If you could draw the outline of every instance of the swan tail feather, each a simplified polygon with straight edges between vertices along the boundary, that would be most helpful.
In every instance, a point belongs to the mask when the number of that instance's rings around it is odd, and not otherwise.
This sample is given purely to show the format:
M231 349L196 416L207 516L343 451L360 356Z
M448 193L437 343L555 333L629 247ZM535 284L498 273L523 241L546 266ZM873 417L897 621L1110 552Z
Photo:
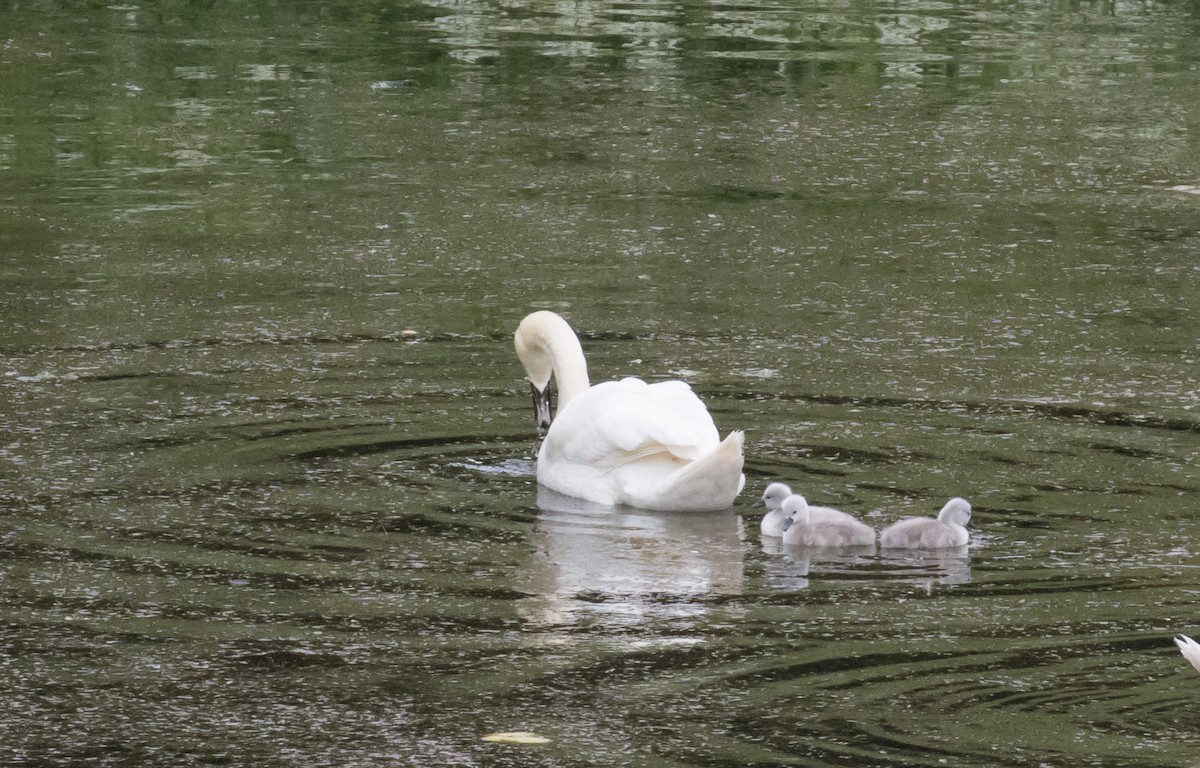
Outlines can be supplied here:
M732 432L710 452L676 471L669 479L667 485L673 489L671 495L677 502L686 502L681 508L704 510L717 510L729 508L738 494L744 487L745 479L742 473L743 463L744 431L737 430Z

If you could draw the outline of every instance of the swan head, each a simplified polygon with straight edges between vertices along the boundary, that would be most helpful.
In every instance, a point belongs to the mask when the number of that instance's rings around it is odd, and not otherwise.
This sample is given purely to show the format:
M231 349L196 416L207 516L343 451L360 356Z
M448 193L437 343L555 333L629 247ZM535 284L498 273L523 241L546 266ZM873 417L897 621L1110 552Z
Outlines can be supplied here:
M783 483L779 482L775 482L768 485L761 498L753 503L754 507L765 507L770 510L780 510L785 499L792 495L790 487Z
M540 389L531 380L530 385L532 402L535 422L539 431L543 433L548 430L552 421L552 393L548 386L544 389Z
M554 312L538 311L525 316L514 335L514 348L525 370L531 389L535 420L540 430L548 429L552 420L552 412L549 385L553 375L559 391L560 406L589 387L586 363L578 338L565 320Z
M782 503L781 510L785 516L782 525L783 530L787 531L792 525L807 525L810 520L809 508L805 497L799 494L790 494Z
M970 523L972 514L972 508L969 502L960 497L954 497L947 502L940 511L938 515L938 520L948 523L956 524L963 527L967 527Z

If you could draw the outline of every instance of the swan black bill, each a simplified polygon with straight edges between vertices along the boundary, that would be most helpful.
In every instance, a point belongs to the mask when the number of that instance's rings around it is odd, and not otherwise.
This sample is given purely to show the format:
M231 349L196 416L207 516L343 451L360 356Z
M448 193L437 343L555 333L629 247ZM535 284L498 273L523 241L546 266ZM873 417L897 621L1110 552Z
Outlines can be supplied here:
M543 432L549 429L552 419L551 413L552 403L551 391L548 386L545 390L540 390L531 382L530 382L535 422L539 430Z

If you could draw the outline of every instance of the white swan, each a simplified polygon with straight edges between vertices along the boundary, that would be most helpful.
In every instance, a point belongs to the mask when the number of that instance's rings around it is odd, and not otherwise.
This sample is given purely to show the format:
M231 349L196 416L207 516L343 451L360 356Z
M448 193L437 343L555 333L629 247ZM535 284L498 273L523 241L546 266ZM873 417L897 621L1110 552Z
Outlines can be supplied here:
M789 486L781 482L773 482L767 486L761 498L753 503L754 507L766 507L768 511L760 523L760 529L763 536L776 537L783 537L783 523L787 515L782 510L783 502L793 494ZM811 523L816 524L831 522L852 525L859 522L851 515L831 507L808 505Z
M1187 661L1200 672L1200 645L1189 636L1181 634L1174 639L1181 652Z
M966 527L971 521L971 505L964 499L956 497L949 500L940 511L937 518L919 517L905 518L881 531L880 540L881 546L888 548L921 549L934 549L963 546L968 543L969 533Z
M538 311L525 316L516 332L513 344L529 378L538 428L547 430L537 460L537 482L568 496L609 505L622 504L646 509L688 511L709 511L729 508L743 486L743 431L733 431L722 441L707 409L686 383L672 380L648 385L636 377L589 386L586 361L578 338L564 319L551 311ZM548 385L553 375L560 395L557 411L551 418Z
M875 530L845 513L835 510L843 519L816 520L811 516L812 508L801 494L792 494L783 501L782 508L785 518L783 525L783 544L817 547L833 547L873 545L875 541Z

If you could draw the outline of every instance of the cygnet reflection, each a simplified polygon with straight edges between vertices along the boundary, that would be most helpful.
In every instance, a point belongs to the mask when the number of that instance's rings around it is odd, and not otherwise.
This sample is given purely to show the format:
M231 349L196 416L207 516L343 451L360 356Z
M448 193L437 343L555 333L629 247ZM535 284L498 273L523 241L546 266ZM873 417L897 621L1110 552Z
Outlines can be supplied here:
M920 586L949 585L970 583L972 579L969 557L969 547L964 545L933 550L881 549L881 563L885 569L884 573L890 577L912 581Z
M572 498L538 486L539 515L534 539L535 551L518 587L534 596L524 604L529 619L546 624L574 623L588 617L604 616L606 620L639 623L654 618L698 615L709 611L708 595L741 595L743 587L743 555L739 518L733 511L673 513L604 506Z
M770 589L784 591L795 591L808 588L810 583L808 578L811 565L810 560L803 551L792 547L786 547L779 538L763 539L762 546L763 553L769 556L763 562L763 585Z

